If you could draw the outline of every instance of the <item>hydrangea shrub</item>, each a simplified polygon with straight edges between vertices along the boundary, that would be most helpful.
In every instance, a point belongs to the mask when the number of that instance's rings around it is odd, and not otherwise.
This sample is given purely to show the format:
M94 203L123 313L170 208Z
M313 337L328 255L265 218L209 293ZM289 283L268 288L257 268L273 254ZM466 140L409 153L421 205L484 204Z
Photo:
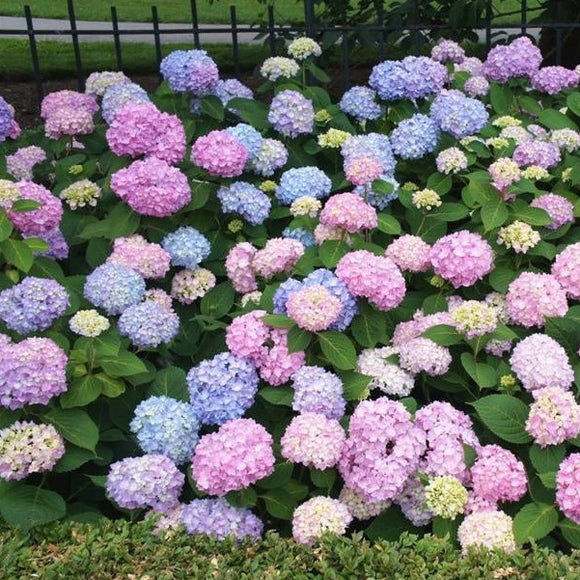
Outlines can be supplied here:
M60 518L86 521L123 514L162 514L158 525L188 533L259 537L268 528L312 546L324 532L339 534L362 530L370 538L394 539L403 531L449 535L467 552L470 546L498 547L510 552L532 539L551 546L580 546L580 355L580 227L574 222L580 213L580 78L577 70L541 68L541 53L526 37L492 50L484 63L451 41L440 42L429 56L377 63L366 86L357 86L335 102L321 86L308 86L308 77L327 78L315 63L321 48L311 39L295 39L286 56L268 59L260 71L265 80L260 101L239 81L220 79L216 65L202 50L177 51L162 61L163 84L151 95L119 73L92 74L86 95L66 90L47 96L42 106L43 125L21 133L9 103L0 98L0 255L0 514L7 522L27 528Z

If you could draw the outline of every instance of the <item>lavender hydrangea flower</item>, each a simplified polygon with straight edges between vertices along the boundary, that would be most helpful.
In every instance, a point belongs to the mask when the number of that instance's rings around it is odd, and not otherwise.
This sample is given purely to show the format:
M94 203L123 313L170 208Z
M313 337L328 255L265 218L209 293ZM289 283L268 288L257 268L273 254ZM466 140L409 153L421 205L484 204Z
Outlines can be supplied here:
M175 50L162 60L160 69L163 76L166 81L173 90L177 92L189 92L195 95L205 95L210 93L216 87L219 77L219 73L218 68L212 58L208 56L206 50L191 50L187 51L179 50Z
M264 177L269 177L273 175L276 170L284 166L288 160L288 151L283 143L275 139L264 139L260 149L254 158L250 163L250 167L253 172Z
M145 453L154 454L160 454L166 456L178 465L182 464L190 460L192 456L199 439L198 431L200 426L195 411L191 405L165 396L153 396L141 402L135 409L135 413L130 425L130 429L136 436L140 447Z
M268 121L273 125L274 129L286 137L294 138L302 134L307 134L312 132L314 125L315 112L311 101L298 92L291 90L284 90L276 95L272 100L268 116Z
M131 103L135 104L140 103L149 103L151 102L147 93L142 87L134 83L116 84L106 89L102 102L102 115L105 121L109 124L113 122L117 111L121 107L126 104Z
M376 92L370 88L365 86L355 86L345 92L339 104L340 109L345 113L355 118L360 122L367 120L375 120L380 118L385 110L376 101Z
M312 232L304 228L296 228L292 229L288 228L285 228L282 233L282 237L294 239L302 243L304 247L313 247L315 244L315 240L314 236Z
M202 424L209 424L220 425L230 420L240 418L253 403L258 386L259 378L255 367L250 361L238 357L228 352L217 354L213 359L203 361L197 366L190 370L187 377L191 403L197 416Z
M401 121L391 134L391 142L394 153L404 159L409 160L419 159L434 151L437 146L439 135L439 129L435 121L424 115L420 114L416 114L412 117Z
M392 150L389 138L385 135L377 133L370 133L363 135L354 135L348 138L344 143L341 150L345 165L350 163L357 159L366 158L371 158L375 159L380 163L383 174L392 176L395 170L396 162Z
M14 110L11 106L4 98L0 96L0 143L6 140L6 139L10 134L12 130L12 126L14 119Z
M8 328L23 335L48 329L54 322L64 314L70 304L69 296L65 288L56 281L43 278L27 277L20 283L10 288L0 292L0 318Z
M145 280L132 269L112 263L106 263L96 268L87 278L84 287L84 297L95 306L102 308L110 315L120 314L127 308L137 303L143 298L145 291Z
M489 122L489 115L484 105L481 101L467 97L459 91L455 90L443 90L432 103L430 113L431 117L437 124L441 130L451 133L455 138L460 139L478 133Z
M292 385L294 392L292 407L296 412L303 413L311 412L323 415L329 419L341 419L345 412L346 402L343 396L343 389L342 382L335 374L320 367L304 365L292 375Z
M130 306L123 311L118 322L119 331L121 335L129 337L132 343L137 347L156 348L161 344L170 342L179 332L179 318L173 310L166 308L155 302L148 300L142 303Z
M217 196L221 203L223 213L237 213L252 225L258 225L263 223L269 215L271 207L271 203L269 198L266 194L250 183L241 182L235 182L228 186L224 186L219 189Z

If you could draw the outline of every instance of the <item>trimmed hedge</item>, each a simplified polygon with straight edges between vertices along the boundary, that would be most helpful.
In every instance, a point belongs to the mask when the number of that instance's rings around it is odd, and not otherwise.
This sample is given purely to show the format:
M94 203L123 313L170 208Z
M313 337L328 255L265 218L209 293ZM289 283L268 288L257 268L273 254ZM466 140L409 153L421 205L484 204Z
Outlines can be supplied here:
M0 531L1 577L6 579L39 578L46 580L65 578L159 580L187 579L284 580L306 580L318 578L342 580L388 580L517 579L574 580L580 577L580 551L576 550L568 555L537 546L508 555L501 552L478 551L464 558L449 540L429 535L422 538L404 533L397 542L378 541L371 544L358 533L350 537L326 537L313 549L269 532L263 541L238 543L229 539L220 542L206 536L191 537L181 532L157 537L151 533L152 522L134 524L121 520L99 524L61 523L39 529L28 535L13 529Z

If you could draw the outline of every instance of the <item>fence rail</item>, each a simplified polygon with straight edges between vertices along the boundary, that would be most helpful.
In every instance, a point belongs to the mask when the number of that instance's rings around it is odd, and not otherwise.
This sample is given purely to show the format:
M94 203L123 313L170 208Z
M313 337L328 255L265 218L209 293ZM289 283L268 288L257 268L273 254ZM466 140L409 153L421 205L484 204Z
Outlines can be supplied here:
M318 37L330 32L337 34L340 43L342 79L345 89L350 85L351 50L351 33L377 33L378 58L385 59L387 50L387 35L394 32L404 32L411 35L413 42L413 50L417 54L421 51L423 39L422 33L451 30L450 24L418 23L418 9L420 0L412 0L411 22L397 26L384 25L384 8L378 9L376 22L357 26L349 24L344 11L342 15L342 25L330 26L316 21L313 0L304 0L304 24L296 26L275 23L274 7L270 5L267 10L267 22L257 26L239 25L235 6L230 6L230 25L200 25L196 0L190 0L191 24L164 26L160 21L157 6L151 8L151 23L139 24L137 28L128 28L119 21L116 6L110 6L110 29L80 27L75 12L74 0L67 0L68 12L68 29L35 27L30 6L24 6L25 28L5 28L0 26L0 36L28 38L36 94L39 104L44 95L43 79L38 48L39 37L64 37L72 42L75 67L74 72L79 90L84 90L85 72L83 65L81 37L109 37L114 45L117 70L123 70L123 40L131 36L153 39L157 69L162 59L162 37L171 37L183 40L185 36L197 49L202 48L201 38L205 35L218 35L231 45L235 75L239 75L241 71L240 52L240 36L247 38L249 34L262 37L271 55L276 55L278 38L305 34L311 37ZM559 0L556 5L557 22L530 24L528 18L530 10L526 0L522 0L519 22L495 24L493 20L492 0L488 0L485 18L477 25L480 38L489 50L496 32L526 34L546 28L555 30L555 60L557 65L562 61L563 35L566 31L580 29L580 21L562 22L562 11L565 0Z

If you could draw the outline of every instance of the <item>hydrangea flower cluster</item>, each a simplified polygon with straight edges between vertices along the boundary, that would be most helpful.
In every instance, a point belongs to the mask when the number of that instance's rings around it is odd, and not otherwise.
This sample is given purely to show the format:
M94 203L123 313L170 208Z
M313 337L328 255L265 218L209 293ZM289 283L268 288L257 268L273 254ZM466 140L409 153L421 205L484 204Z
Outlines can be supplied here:
M464 152L460 149L456 147L450 147L440 152L436 159L436 163L438 171L447 175L457 173L467 168L468 166L468 161Z
M556 501L559 508L565 516L577 524L580 524L580 502L577 491L580 477L580 453L573 453L561 462L556 478Z
M344 93L339 104L340 109L345 113L353 117L359 122L363 122L369 120L378 120L383 114L384 110L382 106L376 102L376 92L371 88L364 86L355 86Z
M503 245L508 249L512 249L517 253L527 253L529 249L533 248L541 241L541 235L528 224L521 221L517 220L507 226L500 228L498 232L497 245Z
M45 135L51 139L58 139L64 135L73 136L91 134L94 129L93 116L99 109L96 99L91 95L68 90L63 90L51 93L44 98L41 104L41 116L45 123Z
M425 242L418 236L404 234L395 239L386 249L385 254L403 271L408 271L413 273L426 272L431 266L430 254L431 246Z
M300 66L293 58L281 57L280 56L267 58L262 64L260 70L260 75L269 81L274 82L280 79L288 79L297 75L300 71Z
M352 520L352 516L346 506L338 500L323 496L319 496L306 501L295 509L292 521L292 533L294 538L297 542L309 545L313 545L315 541L325 533L331 533L337 535L343 535Z
M115 85L122 84L129 84L131 81L122 71L104 71L102 72L93 72L88 77L85 84L85 92L96 97L103 97L107 89Z
M145 279L154 278L163 278L169 270L170 267L171 255L158 244L147 242L144 237L138 234L128 237L115 238L111 255L107 258L107 262L117 264L134 270Z
M449 133L458 139L478 133L482 128L486 126L489 120L489 115L483 103L476 99L467 97L458 90L442 90L432 103L430 111L431 120L432 118L441 130Z
M512 518L503 512L498 510L492 510L469 514L460 525L458 531L458 538L464 555L467 555L470 547L483 547L491 550L498 549L508 553L515 551L516 545L513 528L513 522Z
M107 88L104 93L101 105L101 110L104 120L109 124L113 122L115 118L118 109L124 105L130 103L149 103L151 102L147 93L142 87L134 83L117 83Z
M46 160L46 152L38 146L33 145L31 146L19 148L15 153L6 156L6 171L17 180L30 181L33 179L33 170L34 166Z
M428 483L425 489L425 506L435 515L447 519L454 519L463 512L468 499L468 494L467 490L458 479L452 476L445 475L436 477Z
M108 319L100 314L92 308L91 310L78 310L69 321L69 328L76 334L87 337L94 337L98 336L110 328L110 323Z
M342 193L331 196L325 204L320 215L320 223L330 227L340 228L352 234L356 233L364 229L370 229L376 227L377 223L377 212L372 206L368 204L358 195L354 193Z
M322 50L319 44L311 38L305 36L294 39L288 46L287 49L289 55L299 61L305 60L311 57L317 57L322 54Z
M414 160L419 159L432 152L436 149L439 139L439 128L436 122L427 116L417 113L413 117L401 121L391 134L391 142L394 153L403 159L408 160Z
M207 54L205 50L177 50L172 52L162 60L160 67L161 74L172 89L177 92L187 92L197 95L203 95L210 94L217 84L219 79L219 72L216 64Z
M20 199L33 201L38 203L39 207L30 211L23 211L25 212L10 210L7 212L11 222L22 234L33 236L40 236L49 232L58 226L62 218L63 212L62 202L47 189L43 186L31 182L23 181L16 184Z
M250 183L238 181L226 187L221 187L217 195L221 203L223 213L237 213L252 225L258 225L263 223L267 218L270 212L271 206L271 202L269 198L266 194Z
M118 328L121 335L128 337L135 346L145 348L157 348L161 343L167 344L179 333L179 317L172 309L168 309L151 300L147 300L139 304L130 305L122 312L118 322Z
M313 105L311 101L298 92L293 90L285 90L276 94L271 103L268 115L268 120L274 128L285 137L295 138L302 134L307 134L312 132L314 125L314 120L315 114Z
M272 437L265 428L251 419L236 419L223 424L217 432L202 436L196 448L192 463L192 475L199 489L211 495L223 496L230 491L243 489L272 473L275 460L272 449Z
M191 153L191 159L192 163L206 170L211 175L223 177L237 177L243 172L249 157L249 152L245 145L228 131L224 131L214 130L206 135L198 137L193 145Z
M343 394L343 386L341 381L335 374L320 367L304 365L291 375L294 392L292 407L294 411L304 414L310 413L324 416L329 419L338 420L344 415L346 404Z
M578 268L580 261L580 243L576 243L568 246L561 252L557 255L552 267L552 274L568 296L576 300L580 299L580 272Z
M369 389L377 388L385 394L391 396L401 397L408 396L414 387L414 377L403 369L398 365L390 360L398 354L398 349L389 346L380 348L363 350L358 357L356 371L372 378L369 384Z
M331 180L324 172L315 167L301 167L287 170L282 175L275 194L278 201L284 205L291 205L292 203L305 196L320 199L327 197L330 193L332 186Z
M498 322L498 318L494 308L482 302L473 300L469 300L464 302L452 311L452 319L455 326L458 331L469 339L491 333L496 329Z
M64 440L54 426L44 424L40 425L29 421L17 421L9 427L0 430L0 478L6 481L22 480L32 473L50 471L65 452Z
M513 78L524 77L530 78L539 70L542 60L542 56L540 50L534 46L530 39L526 37L519 37L510 44L505 46L497 46L491 49L483 66L483 72L488 79L499 83L504 83Z
M216 277L212 272L204 268L196 268L194 269L185 269L178 272L174 275L171 284L171 298L175 299L182 304L190 304L202 297L216 285Z
M249 167L257 174L266 177L272 176L276 170L282 167L287 163L288 157L288 151L283 143L275 139L268 138L263 139L261 148L251 162Z
M547 229L554 230L566 224L574 222L574 208L572 203L564 197L556 194L548 193L536 198L530 203L530 206L542 209L547 212L551 220L551 222L545 226Z
M555 95L564 89L576 87L580 83L580 78L577 72L561 66L550 66L539 69L531 75L531 84L534 89L540 92L550 95Z
M207 424L220 425L230 420L240 418L253 403L258 387L259 378L254 363L226 352L217 355L211 359L202 361L199 365L191 369L187 375L187 380L191 403L195 413L201 424Z
M209 256L211 248L209 240L195 228L188 226L182 226L173 232L165 236L161 244L164 250L170 254L172 266L182 266L189 269L194 269L204 260Z
M176 400L166 396L153 396L141 402L135 409L134 416L130 424L131 431L136 435L139 445L144 452L150 454L159 454L169 458L178 465L182 464L190 460L199 439L198 432L200 426L194 409L190 404Z
M61 191L59 195L61 199L63 199L72 210L75 210L86 206L95 207L102 194L101 188L96 184L87 179L83 179L75 182Z

